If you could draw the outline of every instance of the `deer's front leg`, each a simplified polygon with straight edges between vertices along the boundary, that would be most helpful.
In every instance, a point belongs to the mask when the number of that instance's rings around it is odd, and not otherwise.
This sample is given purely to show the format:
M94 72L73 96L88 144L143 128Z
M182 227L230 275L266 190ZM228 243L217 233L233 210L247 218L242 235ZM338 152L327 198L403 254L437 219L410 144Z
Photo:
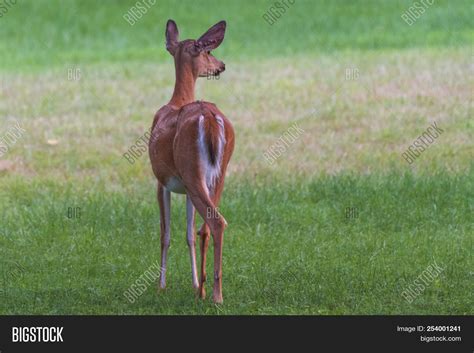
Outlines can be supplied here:
M195 209L189 196L186 197L187 203L187 243L189 248L191 263L192 279L193 287L197 290L199 287L197 275L196 255L195 242Z
M166 286L166 278L167 256L168 251L170 244L170 204L171 200L170 191L166 190L160 183L158 189L158 199L160 211L160 220L161 242L161 262L160 287L163 290Z

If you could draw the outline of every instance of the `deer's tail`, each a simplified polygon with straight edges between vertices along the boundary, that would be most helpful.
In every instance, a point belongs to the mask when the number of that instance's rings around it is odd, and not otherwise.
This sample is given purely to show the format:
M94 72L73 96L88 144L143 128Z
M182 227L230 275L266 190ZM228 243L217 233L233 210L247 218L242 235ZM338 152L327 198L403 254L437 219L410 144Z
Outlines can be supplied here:
M216 115L209 111L205 111L199 118L199 125L198 142L203 171L205 175L206 181L209 188L213 187L216 181L220 177L221 171L221 165L223 157L225 144L225 128L223 119L218 115Z

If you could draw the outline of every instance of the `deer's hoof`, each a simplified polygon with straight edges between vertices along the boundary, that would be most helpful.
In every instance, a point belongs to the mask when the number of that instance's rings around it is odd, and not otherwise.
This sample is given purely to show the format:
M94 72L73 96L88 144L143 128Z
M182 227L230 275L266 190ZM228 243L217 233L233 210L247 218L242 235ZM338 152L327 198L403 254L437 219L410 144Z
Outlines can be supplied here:
M161 283L161 281L158 285L157 289L157 293L159 294L165 291L166 289L166 283Z
M199 298L204 300L206 297L206 292L204 286L201 286L199 289Z
M223 303L223 299L221 294L219 295L214 295L213 298L213 302L217 304L221 304Z

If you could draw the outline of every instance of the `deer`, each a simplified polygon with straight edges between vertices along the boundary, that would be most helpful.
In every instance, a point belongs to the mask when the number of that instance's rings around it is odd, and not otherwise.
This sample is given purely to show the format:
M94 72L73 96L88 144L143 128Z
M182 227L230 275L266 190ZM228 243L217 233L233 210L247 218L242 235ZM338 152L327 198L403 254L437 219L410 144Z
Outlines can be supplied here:
M212 233L214 250L214 276L213 301L218 304L223 302L222 289L222 267L223 235L228 223L218 209L223 190L227 167L234 149L234 130L232 124L220 110L212 103L195 99L195 84L198 77L219 76L225 69L225 64L210 53L223 42L227 22L221 21L211 27L197 40L189 39L180 41L177 24L171 18L167 21L165 33L166 48L173 58L175 66L175 87L170 101L156 112L153 120L149 142L149 156L153 172L157 180L157 196L160 213L161 265L159 281L159 290L166 289L166 275L168 252L170 244L170 227L171 193L186 194L187 232L186 236L191 263L192 284L198 298L205 299L206 265L206 257L210 236ZM199 231L201 263L199 282L197 277L195 222L196 209L204 221Z

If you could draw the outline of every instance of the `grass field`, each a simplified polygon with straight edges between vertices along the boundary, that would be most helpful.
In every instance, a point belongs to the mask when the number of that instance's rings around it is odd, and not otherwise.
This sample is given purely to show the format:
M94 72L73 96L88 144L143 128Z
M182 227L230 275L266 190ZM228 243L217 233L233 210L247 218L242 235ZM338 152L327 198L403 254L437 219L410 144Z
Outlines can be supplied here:
M122 17L136 1L24 1L12 6L0 18L0 140L18 120L25 131L0 157L0 314L474 314L473 214L474 210L473 47L473 9L469 1L435 1L412 26L400 19L412 1L295 1L272 27L261 18L273 2L189 1L158 1L131 27ZM219 80L198 80L196 97L215 102L234 124L237 146L230 165L221 210L229 224L224 241L224 304L216 307L211 300L197 301L192 291L189 259L185 236L185 204L182 195L172 195L172 235L166 292L157 294L154 283L132 304L122 295L159 257L159 215L155 195L155 182L146 154L130 165L121 155L149 128L155 111L170 99L174 83L173 61L164 48L164 26L168 18L176 19L182 38L195 38L222 18L229 22L225 41L214 54L226 63L226 71ZM402 154L434 121L445 131L410 165L402 158ZM271 166L265 159L264 154L295 122L304 131ZM402 294L434 262L444 270L410 302ZM79 218L68 218L68 209L80 207ZM213 261L208 261L208 273L212 273ZM211 293L212 279L206 286Z

